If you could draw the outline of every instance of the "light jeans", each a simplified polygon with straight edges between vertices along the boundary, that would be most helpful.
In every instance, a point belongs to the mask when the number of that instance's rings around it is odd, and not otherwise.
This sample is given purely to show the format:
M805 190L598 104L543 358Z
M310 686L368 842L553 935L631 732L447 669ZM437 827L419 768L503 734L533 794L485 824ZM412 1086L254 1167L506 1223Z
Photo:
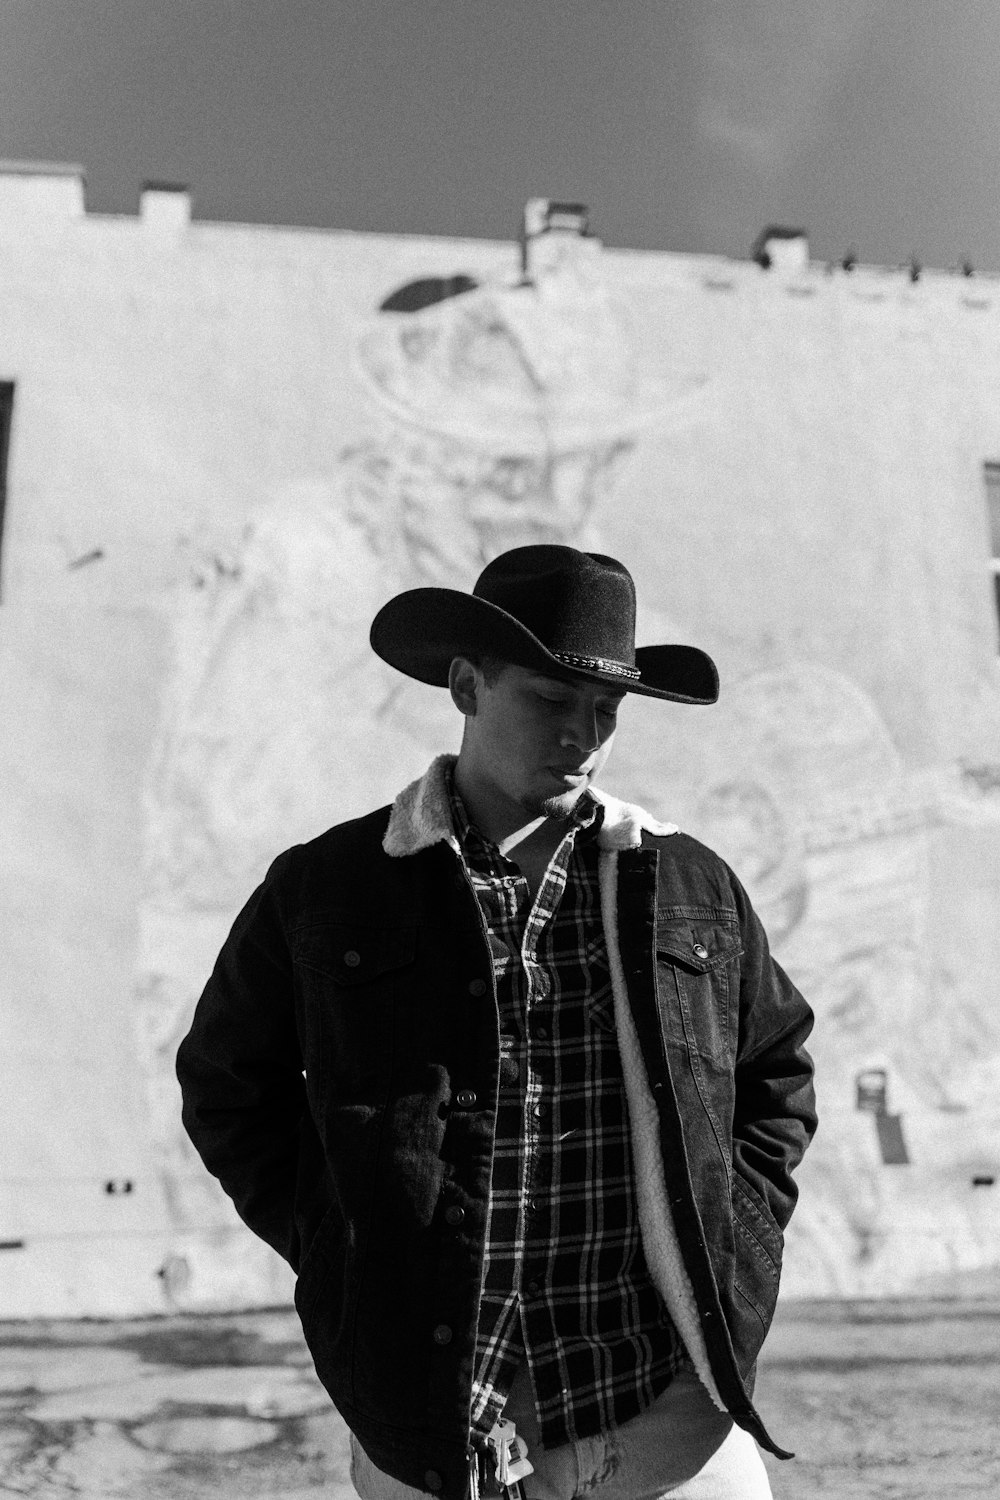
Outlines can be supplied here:
M717 1410L694 1373L681 1372L651 1406L623 1426L547 1451L540 1447L527 1365L521 1365L503 1414L515 1423L518 1435L524 1438L535 1471L522 1482L527 1500L570 1500L589 1495L595 1500L653 1500L668 1494L679 1500L772 1500L766 1469L752 1437ZM361 1500L419 1500L423 1493L393 1480L376 1468L351 1436L351 1478Z

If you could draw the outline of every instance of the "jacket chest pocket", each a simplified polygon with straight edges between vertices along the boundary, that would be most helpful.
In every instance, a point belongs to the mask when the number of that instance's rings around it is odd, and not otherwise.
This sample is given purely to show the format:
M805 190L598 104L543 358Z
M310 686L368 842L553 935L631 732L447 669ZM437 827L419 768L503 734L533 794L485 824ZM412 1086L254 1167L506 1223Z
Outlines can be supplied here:
M718 1071L731 1072L735 1057L738 1002L729 991L738 981L738 961L743 951L737 919L727 920L714 911L692 908L658 916L656 934L657 964L661 1016L667 1044L681 1045Z
M391 1076L396 1033L396 1011L407 992L415 958L416 928L375 926L325 920L304 926L293 933L292 948L304 1035L303 1050L309 1092L321 1109L326 1104L384 1104Z

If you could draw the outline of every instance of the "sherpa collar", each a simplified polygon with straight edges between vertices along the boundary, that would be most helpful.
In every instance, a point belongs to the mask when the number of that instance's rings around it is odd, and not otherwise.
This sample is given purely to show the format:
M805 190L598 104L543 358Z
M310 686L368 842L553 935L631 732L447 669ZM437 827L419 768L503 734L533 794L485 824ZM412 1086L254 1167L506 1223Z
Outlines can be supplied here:
M394 801L383 842L384 852L393 857L406 857L444 840L459 854L459 846L454 832L446 778L446 771L456 763L457 756L445 754L437 757L423 776L406 787ZM678 832L676 825L658 821L638 805L627 803L593 788L590 793L604 807L604 818L597 836L598 847L606 851L634 848L640 846L642 830L663 837Z

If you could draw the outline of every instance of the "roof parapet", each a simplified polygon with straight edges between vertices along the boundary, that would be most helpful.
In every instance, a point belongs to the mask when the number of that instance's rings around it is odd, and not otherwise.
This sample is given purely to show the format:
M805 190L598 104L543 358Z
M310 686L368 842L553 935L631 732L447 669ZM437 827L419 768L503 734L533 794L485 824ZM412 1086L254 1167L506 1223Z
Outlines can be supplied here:
M85 174L82 165L33 161L0 160L0 208L5 216L14 215L28 219L79 218L85 215Z

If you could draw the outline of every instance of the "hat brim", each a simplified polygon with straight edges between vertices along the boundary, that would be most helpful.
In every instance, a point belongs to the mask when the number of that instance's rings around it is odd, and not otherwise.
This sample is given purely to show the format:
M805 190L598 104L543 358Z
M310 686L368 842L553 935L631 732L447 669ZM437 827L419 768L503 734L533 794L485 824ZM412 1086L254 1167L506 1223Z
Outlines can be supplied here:
M370 644L379 657L404 674L433 686L447 687L451 661L457 656L489 656L551 675L601 683L620 691L686 703L708 705L718 700L719 677L713 660L701 649L677 643L636 648L635 665L641 676L633 680L612 672L567 667L518 619L500 607L478 597L445 588L425 587L405 591L388 602L377 614L370 630Z

